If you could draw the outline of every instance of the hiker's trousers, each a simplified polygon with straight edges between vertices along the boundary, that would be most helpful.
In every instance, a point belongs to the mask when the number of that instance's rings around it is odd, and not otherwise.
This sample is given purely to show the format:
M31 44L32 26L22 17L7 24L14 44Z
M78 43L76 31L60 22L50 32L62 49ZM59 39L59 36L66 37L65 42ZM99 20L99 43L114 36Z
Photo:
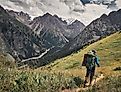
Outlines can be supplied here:
M95 73L95 66L91 68L90 67L86 67L87 71L86 69L86 76L84 77L90 77L88 76L93 77Z

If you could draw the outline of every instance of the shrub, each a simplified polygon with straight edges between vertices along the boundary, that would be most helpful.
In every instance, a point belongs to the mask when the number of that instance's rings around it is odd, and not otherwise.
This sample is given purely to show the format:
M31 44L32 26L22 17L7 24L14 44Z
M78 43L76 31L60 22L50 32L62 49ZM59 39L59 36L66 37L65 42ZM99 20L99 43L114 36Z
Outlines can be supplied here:
M69 76L71 77L65 77L63 74L59 73L58 74L52 73L46 73L48 74L42 73L31 72L23 71L13 71L15 72L9 71L11 72L7 71L1 71L0 74L0 86L1 90L0 91L3 92L7 91L8 92L45 92L43 91L50 92L58 92L58 91L61 87L68 88L74 88L79 87L82 81L79 77Z
M88 91L91 92L121 92L121 76L116 76L114 77L110 76L106 78L104 78L106 79L102 81L94 86L93 86L92 90Z

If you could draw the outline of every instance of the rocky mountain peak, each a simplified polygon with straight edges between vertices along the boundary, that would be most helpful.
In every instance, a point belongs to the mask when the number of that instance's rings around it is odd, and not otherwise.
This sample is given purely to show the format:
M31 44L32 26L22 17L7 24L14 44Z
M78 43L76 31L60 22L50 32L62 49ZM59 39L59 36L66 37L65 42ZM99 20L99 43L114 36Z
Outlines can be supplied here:
M48 13L45 13L42 17L48 18L46 17L52 17L52 15L51 14L47 12Z
M48 24L52 23L56 21L57 21L55 17L48 13L47 13L42 16L37 17L33 19L33 21L29 24L35 23L33 22L39 23L46 24L44 23Z
M104 19L108 17L106 14L103 14L100 18Z
M0 12L1 14L6 12L6 10L4 10L4 9L0 4Z
M18 12L11 10L7 10L9 13L14 15L15 17L17 15L23 17L21 18L25 18L29 20L32 18L28 15L30 14L25 13L22 11Z
M4 10L4 9L0 4L0 10Z
M53 19L53 16L49 13L45 13L44 15L40 16L34 18L33 21L37 21L41 22L42 20L45 21L43 20Z
M59 17L52 16L51 14L47 13L45 14L41 17L41 21L42 21L49 24L48 27L50 24L50 27L52 23L52 27L54 25L59 25L60 21Z
M83 23L78 20L75 20L71 25L79 27L77 26L85 26Z
M30 18L29 14L22 12L24 11L18 12L11 10L7 10L8 13L19 21L25 24L25 25L29 25L29 24L31 20L31 16Z
M59 15L54 15L53 17L57 18L57 19L65 24L67 24L66 20L61 20L63 19L57 16Z

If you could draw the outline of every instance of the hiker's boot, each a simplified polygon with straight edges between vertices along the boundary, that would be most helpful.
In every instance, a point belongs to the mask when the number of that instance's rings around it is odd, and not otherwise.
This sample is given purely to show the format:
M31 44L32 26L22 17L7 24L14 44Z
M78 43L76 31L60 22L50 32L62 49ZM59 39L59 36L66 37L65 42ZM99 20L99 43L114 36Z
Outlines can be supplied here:
M86 87L86 83L88 83L88 77L85 77L84 86L85 87Z
M85 88L86 87L86 83L85 82L83 87Z
M88 83L86 79L84 82L84 89L86 87L86 83Z

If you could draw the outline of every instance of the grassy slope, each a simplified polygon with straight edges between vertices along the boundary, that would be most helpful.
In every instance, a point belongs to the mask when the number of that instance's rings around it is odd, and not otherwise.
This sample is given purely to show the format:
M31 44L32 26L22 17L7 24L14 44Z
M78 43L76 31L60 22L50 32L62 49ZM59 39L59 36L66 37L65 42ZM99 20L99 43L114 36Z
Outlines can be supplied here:
M42 70L49 71L47 70L58 72L63 72L67 75L70 75L79 76L83 78L84 78L85 71L85 67L82 67L80 66L83 59L83 55L88 51L94 49L97 51L97 55L98 55L100 59L100 63L101 67L99 68L97 68L97 73L102 72L105 76L112 75L120 75L121 72L119 71L113 71L113 69L119 66L121 66L121 33L116 33L112 35L90 45L86 47L82 50L77 52L78 53L71 54L71 55L61 59L56 60L55 62L43 68L45 69ZM37 70L38 72L38 69Z
M111 88L116 87L114 90L115 90L121 87L121 71L113 71L113 69L119 66L121 66L121 33L116 33L102 40L88 46L81 51L79 51L67 57L60 59L53 63L47 66L33 70L27 69L29 70L17 70L14 65L15 65L13 61L13 64L6 60L5 55L0 54L0 92L46 92L56 92L63 86L68 88L68 86L72 88L76 86L82 82L80 78L84 78L85 73L85 69L84 67L80 67L81 62L83 58L84 52L85 54L88 50L95 49L96 49L98 53L97 53L100 58L101 67L97 69L98 73L102 71L105 76L109 75L115 76L113 77L106 77L106 79L105 80L100 82L101 85L96 85L92 91L92 92L96 92L98 88L102 90L98 92L110 92L111 92ZM104 87L108 87L110 89L107 89ZM102 91L103 87L105 90ZM109 83L111 84L109 87ZM113 92L117 92L119 91L115 91ZM119 76L116 78L114 77ZM105 83L105 84L102 83L106 82ZM72 75L74 76L69 76ZM78 76L80 77L75 77ZM76 81L73 80L75 79Z
M53 73L48 73L50 72L46 73L44 71L44 73L40 71L38 72L33 71L35 70L31 70L28 68L29 69L24 69L18 70L15 66L15 62L13 61L12 63L11 61L7 59L7 57L5 53L0 53L0 92L58 92L59 89L61 89L61 87L67 88L69 87L74 88L78 86L75 82L75 80L74 82L75 77L71 76L73 77L66 77L61 73L57 74ZM78 80L79 80L81 84L82 82L82 81L79 77L76 77L76 79L78 78Z

